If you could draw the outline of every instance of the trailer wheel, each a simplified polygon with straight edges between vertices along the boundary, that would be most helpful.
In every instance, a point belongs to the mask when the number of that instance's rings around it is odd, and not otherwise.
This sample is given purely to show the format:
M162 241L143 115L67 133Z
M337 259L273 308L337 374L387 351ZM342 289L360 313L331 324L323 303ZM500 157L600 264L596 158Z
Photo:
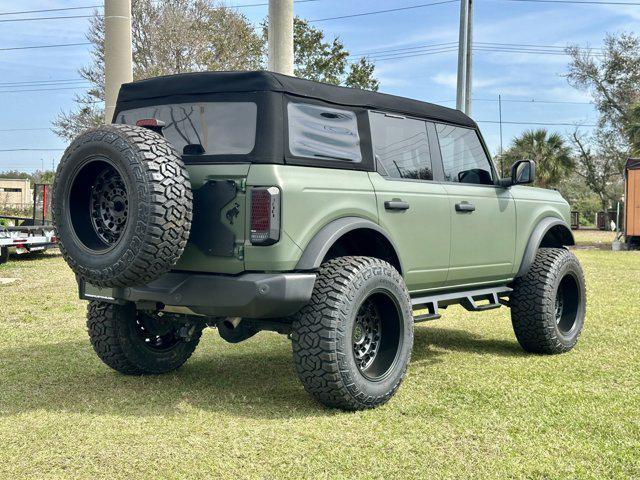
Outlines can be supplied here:
M62 255L73 271L88 282L101 287L124 287L146 284L170 270L182 254L190 232L192 216L192 194L188 174L180 156L169 142L160 135L142 127L126 125L106 125L89 130L77 137L67 149L59 165L53 192L53 216Z
M9 249L6 247L0 247L0 264L3 264L8 262L9 256Z

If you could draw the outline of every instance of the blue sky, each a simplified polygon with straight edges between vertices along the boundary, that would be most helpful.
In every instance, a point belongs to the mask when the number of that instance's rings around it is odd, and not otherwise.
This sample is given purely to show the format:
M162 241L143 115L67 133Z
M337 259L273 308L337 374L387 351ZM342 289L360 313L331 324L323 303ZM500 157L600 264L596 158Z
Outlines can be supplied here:
M5 51L1 49L37 45L84 42L88 19L72 19L26 22L1 22L9 19L33 16L83 15L87 10L38 14L0 15L0 171L10 169L31 171L57 163L61 151L1 152L6 149L29 148L62 149L67 145L47 128L60 111L72 109L74 90L40 91L24 91L46 88L42 86L10 85L15 82L78 79L77 69L89 61L88 47L84 46L52 49ZM478 122L493 154L499 152L499 129L497 124L483 122L498 120L497 96L503 95L503 121L554 123L594 123L597 118L588 95L570 87L565 78L568 60L567 56L506 52L476 51L474 55L473 116ZM523 3L500 0L475 0L474 42L483 42L542 45L563 47L569 44L598 48L606 32L637 31L640 18L640 6ZM338 35L352 53L396 50L423 46L457 41L459 4L451 3L383 14L314 22L330 36ZM428 55L418 55L376 61L376 74L381 84L381 91L454 106L457 58L455 51ZM430 3L426 0L319 0L295 5L297 15L311 20ZM100 4L102 0L0 0L0 13L25 10L82 6ZM535 126L505 124L503 128L504 145L524 130ZM267 6L240 9L257 26L267 13ZM508 101L530 99L576 103L521 103ZM263 3L255 0L228 0L227 5ZM568 134L574 127L551 125L551 129ZM42 130L2 131L8 129L34 129Z

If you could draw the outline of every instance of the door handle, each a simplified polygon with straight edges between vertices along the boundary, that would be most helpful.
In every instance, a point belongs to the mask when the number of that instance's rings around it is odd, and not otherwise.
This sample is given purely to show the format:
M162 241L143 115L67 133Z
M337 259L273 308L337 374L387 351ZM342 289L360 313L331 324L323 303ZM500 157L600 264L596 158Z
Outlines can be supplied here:
M385 201L384 204L386 210L400 210L404 211L409 209L409 203L405 202L401 200L393 200L389 201Z
M455 204L455 210L458 212L472 212L476 209L475 205L467 202L463 202Z

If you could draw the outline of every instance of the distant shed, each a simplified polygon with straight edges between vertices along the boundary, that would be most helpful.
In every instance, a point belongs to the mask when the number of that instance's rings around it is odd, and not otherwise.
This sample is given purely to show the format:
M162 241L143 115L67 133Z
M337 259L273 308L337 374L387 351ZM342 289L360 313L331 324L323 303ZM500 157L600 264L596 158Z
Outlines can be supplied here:
M629 158L626 164L625 173L625 236L627 243L634 244L640 244L640 158Z

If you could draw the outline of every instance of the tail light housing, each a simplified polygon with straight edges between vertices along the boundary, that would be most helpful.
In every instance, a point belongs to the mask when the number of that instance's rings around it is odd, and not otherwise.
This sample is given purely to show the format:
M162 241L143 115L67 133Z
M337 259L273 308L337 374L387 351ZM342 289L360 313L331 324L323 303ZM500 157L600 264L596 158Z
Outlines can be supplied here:
M281 220L280 210L281 194L278 187L273 186L271 187L252 187L251 192L250 238L252 245L271 245L277 242L280 238Z

